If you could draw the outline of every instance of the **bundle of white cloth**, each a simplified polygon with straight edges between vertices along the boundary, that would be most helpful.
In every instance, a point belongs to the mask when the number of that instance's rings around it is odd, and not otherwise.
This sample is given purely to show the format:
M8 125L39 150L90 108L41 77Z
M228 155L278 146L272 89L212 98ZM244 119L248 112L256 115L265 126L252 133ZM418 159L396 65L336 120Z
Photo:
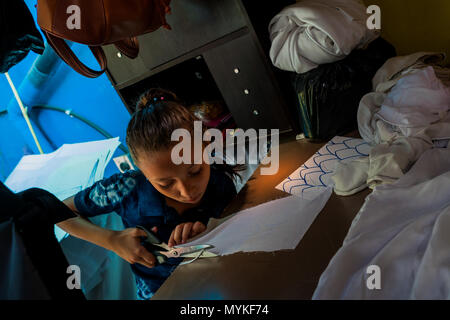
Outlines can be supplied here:
M312 299L450 299L450 232L450 154L450 148L427 150L408 173L394 183L379 186L369 195L357 216L354 220L342 246L330 262L320 279Z
M351 162L338 164L333 177L335 193L339 195L348 195L353 194L367 187L374 188L378 185L385 183L393 183L402 176L419 158L425 151L438 145L446 147L450 138L450 88L445 86L436 76L433 67L429 66L422 69L413 69L405 75L400 74L396 80L388 79L384 82L375 82L374 86L380 90L386 90L387 92L379 91L369 93L362 98L358 111L358 126L361 137L372 146L369 156ZM382 66L381 73L387 70ZM381 79L376 75L374 79Z
M379 36L379 31L368 29L366 23L368 18L365 5L359 0L303 0L285 8L270 21L269 28L270 37L272 42L270 55L273 65L283 70L304 73L309 71L322 64L335 62L343 59L356 48L363 48Z

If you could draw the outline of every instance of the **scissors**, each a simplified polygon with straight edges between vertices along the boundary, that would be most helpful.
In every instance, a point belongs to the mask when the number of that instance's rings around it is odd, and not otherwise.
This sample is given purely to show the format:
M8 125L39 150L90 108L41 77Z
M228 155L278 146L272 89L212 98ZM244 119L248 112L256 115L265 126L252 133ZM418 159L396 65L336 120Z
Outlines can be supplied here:
M215 246L209 245L197 245L182 247L170 247L165 243L159 240L155 234L141 226L135 226L138 228L146 232L147 238L143 240L143 244L147 250L149 250L155 257L157 261L157 265L161 264L166 262L168 258L177 258L181 257L185 258L190 257L194 257L195 259L201 256L204 252L204 251L212 248ZM215 254L208 252L205 256L209 257L216 256ZM194 255L197 251L198 253Z

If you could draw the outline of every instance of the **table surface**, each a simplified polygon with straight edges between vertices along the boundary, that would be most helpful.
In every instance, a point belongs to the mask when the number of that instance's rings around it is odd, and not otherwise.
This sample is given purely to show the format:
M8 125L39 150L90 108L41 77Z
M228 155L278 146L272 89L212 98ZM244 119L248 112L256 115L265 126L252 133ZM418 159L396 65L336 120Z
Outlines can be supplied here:
M355 216L371 191L367 189L352 196L342 197L333 194L295 249L270 252L237 253L225 256L197 260L193 263L178 267L155 294L152 299L190 299L194 300L213 299L311 299L320 277L331 259L340 247ZM324 143L311 143L305 140L296 141L294 137L290 137L280 143L280 169L276 175L259 175L259 168L224 212L224 216L266 202L290 195L274 188L282 181L311 157ZM348 136L357 136L356 132Z

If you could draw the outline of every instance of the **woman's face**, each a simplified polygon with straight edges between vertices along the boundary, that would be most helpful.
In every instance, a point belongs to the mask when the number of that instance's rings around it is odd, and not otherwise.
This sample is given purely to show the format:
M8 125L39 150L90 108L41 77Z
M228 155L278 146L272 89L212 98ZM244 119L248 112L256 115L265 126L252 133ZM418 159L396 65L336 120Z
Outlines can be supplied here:
M185 164L175 165L171 159L171 147L170 149L154 152L143 157L141 156L137 165L150 183L162 194L167 197L181 203L194 204L198 204L201 200L206 190L210 176L210 166L204 162L201 164Z

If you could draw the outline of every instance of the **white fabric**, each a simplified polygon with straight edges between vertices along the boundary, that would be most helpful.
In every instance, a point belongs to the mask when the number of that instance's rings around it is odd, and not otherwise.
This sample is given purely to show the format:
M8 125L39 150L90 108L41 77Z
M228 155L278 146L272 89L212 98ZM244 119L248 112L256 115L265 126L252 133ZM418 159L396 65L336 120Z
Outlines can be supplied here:
M402 77L388 94L378 93L370 93L362 98L358 111L358 125L360 133L363 139L370 143L381 143L398 136L414 136L421 133L432 133L431 139L444 139L450 137L450 131L446 130L431 130L433 125L435 128L437 123L441 121L446 122L450 105L450 88L444 86L436 76L432 67L427 67L403 78Z
M450 149L432 149L424 153L411 170L394 184L379 186L369 195L353 223L343 245L332 259L320 279L312 299L450 299L450 225ZM368 290L367 279L373 272L367 272L367 268L372 265L380 267L381 289Z
M270 57L274 65L283 70L304 73L309 71L321 64L334 62L344 59L353 49L364 47L379 36L378 32L367 29L366 22L368 18L365 5L360 0L304 0L285 8L270 21L269 28L270 36L272 43L270 51Z
M436 77L432 67L428 67L400 79L394 87L388 94L376 92L368 94L362 98L358 111L358 122L359 132L363 139L373 146L367 159L352 162L345 164L339 164L333 177L335 184L335 193L341 195L347 195L355 193L365 186L373 188L377 185L384 183L392 183L402 176L419 157L427 150L433 147L434 140L450 139L450 88L444 86ZM367 174L353 175L353 171L361 172L366 170Z
M397 82L403 76L431 65L436 69L439 70L438 65L443 62L445 58L445 54L441 53L425 52L418 52L404 56L399 56L388 59L378 71L377 71L372 80L373 89L377 92L386 92L392 88Z
M390 91L377 114L377 117L390 124L399 127L404 136L410 136L419 130L415 128L423 128L446 117L447 113L450 108L450 88L446 88L436 76L432 67L427 68L410 76L400 79L395 87Z
M295 196L291 196L262 204L252 208L241 211L229 217L222 219L210 219L207 228L206 234L202 234L189 243L181 246L208 244L215 246L208 251L218 255L226 255L238 252L246 252L263 251L268 252L286 249L294 249L298 244L317 216L323 208L331 195L332 189L328 188L322 192L313 200L308 200Z

